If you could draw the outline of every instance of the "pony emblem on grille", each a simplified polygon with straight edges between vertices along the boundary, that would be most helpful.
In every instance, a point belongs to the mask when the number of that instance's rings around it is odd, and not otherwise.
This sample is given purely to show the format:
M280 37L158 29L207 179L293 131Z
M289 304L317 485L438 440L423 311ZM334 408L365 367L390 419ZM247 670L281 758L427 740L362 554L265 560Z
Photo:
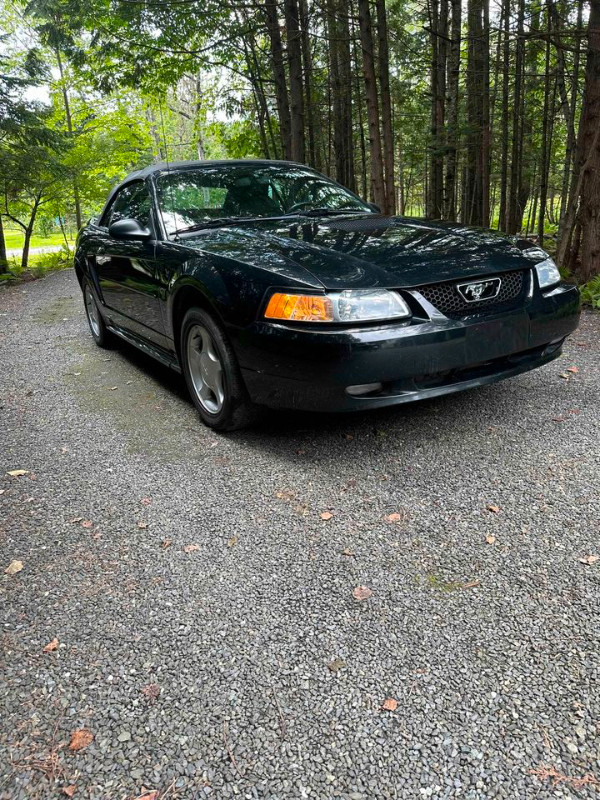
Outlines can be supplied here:
M471 303L495 298L500 293L501 282L501 278L493 278L487 280L476 282L461 284L456 285L457 290L465 302Z

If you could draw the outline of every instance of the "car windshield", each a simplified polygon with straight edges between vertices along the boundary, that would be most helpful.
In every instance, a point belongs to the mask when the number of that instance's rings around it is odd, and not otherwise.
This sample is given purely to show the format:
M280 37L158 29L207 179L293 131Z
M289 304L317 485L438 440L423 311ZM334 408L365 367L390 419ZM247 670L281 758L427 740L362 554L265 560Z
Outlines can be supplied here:
M317 210L327 213L345 210L357 212L372 212L371 207L347 190L320 174L294 165L222 165L217 165L166 171L157 178L157 190L162 216L167 232L171 234L225 218L232 219L280 216Z

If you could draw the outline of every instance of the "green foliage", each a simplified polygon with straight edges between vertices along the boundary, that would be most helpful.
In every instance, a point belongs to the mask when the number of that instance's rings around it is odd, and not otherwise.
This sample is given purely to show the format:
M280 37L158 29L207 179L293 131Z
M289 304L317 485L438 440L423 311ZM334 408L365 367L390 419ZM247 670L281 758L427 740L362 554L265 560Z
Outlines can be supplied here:
M16 258L9 259L8 264L8 272L0 274L0 283L12 283L44 277L52 272L61 270L72 267L73 263L73 252L64 245L61 250L53 253L39 254L34 254L30 256L28 268L24 270L19 262Z
M580 287L582 302L585 304L590 306L595 309L600 309L600 275L599 275Z

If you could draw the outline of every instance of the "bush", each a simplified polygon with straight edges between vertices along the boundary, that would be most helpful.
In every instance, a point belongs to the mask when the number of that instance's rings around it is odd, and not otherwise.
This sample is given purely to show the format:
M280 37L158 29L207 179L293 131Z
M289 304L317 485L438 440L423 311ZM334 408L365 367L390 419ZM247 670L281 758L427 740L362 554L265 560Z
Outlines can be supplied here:
M0 274L0 283L9 283L34 279L43 277L51 272L64 269L72 266L73 262L73 252L69 249L64 244L60 251L42 254L34 254L30 255L29 262L27 270L23 271L20 264L20 259L13 257L8 259L8 272Z
M593 308L600 309L600 275L598 275L585 284L580 287L581 291L582 302L587 305L589 305Z

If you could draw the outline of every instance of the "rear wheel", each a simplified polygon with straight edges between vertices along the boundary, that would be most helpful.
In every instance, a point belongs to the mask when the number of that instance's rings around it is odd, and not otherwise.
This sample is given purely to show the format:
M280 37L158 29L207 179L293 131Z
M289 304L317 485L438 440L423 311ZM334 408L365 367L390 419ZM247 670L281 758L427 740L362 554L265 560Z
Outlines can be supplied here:
M232 431L246 427L257 418L257 409L249 400L234 353L221 328L211 315L199 308L191 308L185 315L181 329L180 352L183 371L191 397L204 423L215 430Z
M99 347L105 348L109 346L110 342L110 335L100 311L89 280L85 279L83 285L83 292L86 315L92 336Z

